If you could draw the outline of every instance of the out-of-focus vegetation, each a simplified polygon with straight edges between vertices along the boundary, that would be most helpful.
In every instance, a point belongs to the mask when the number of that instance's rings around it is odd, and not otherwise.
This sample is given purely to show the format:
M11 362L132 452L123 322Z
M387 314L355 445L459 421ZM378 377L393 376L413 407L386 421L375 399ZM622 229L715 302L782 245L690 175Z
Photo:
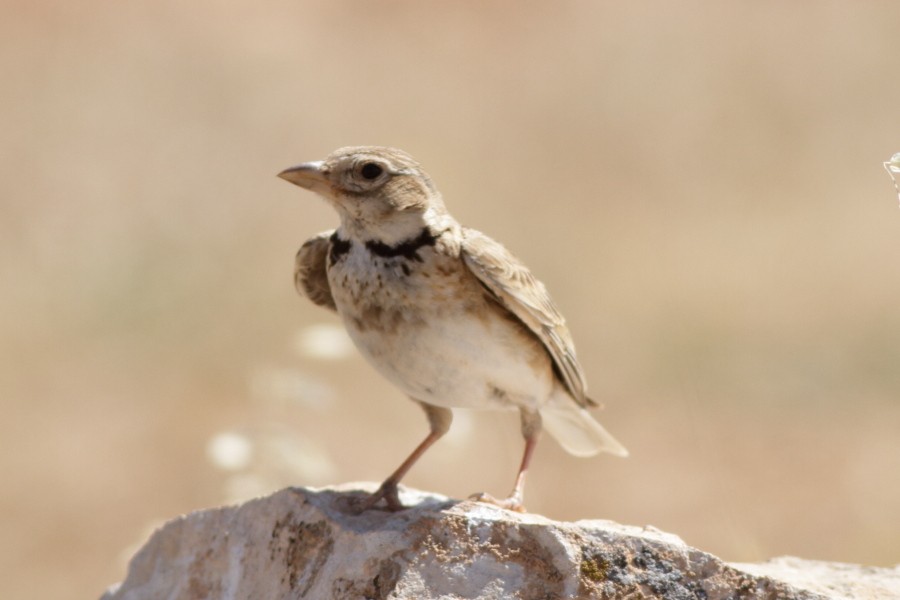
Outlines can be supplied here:
M128 550L161 518L284 486L382 479L425 433L423 416L334 335L335 317L296 297L291 283L292 255L303 239L336 223L326 204L274 177L280 169L351 144L395 144L423 161L458 219L505 242L547 283L570 322L595 396L607 404L602 420L633 452L629 460L569 458L549 438L539 449L528 487L528 508L561 519L602 518L657 526L728 559L750 561L781 554L876 564L895 564L900 550L900 210L881 163L900 149L900 5L893 3L550 3L284 2L13 2L0 9L0 210L0 500L2 597L90 597L123 576ZM460 414L453 430L411 473L406 483L459 497L482 490L502 495L511 486L521 447L514 415Z

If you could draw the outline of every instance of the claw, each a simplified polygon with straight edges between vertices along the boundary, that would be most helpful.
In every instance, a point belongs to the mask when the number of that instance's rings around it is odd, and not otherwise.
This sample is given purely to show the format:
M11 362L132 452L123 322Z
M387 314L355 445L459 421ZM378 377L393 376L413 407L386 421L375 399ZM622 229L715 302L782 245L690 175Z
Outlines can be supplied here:
M498 499L486 493L477 493L469 496L469 499L475 501L493 505L511 511L522 513L527 512L521 499L516 494L504 499Z
M398 486L397 483L390 481L385 481L376 492L372 493L361 505L358 512L361 513L374 508L381 500L385 501L387 511L396 512L405 509L399 498Z

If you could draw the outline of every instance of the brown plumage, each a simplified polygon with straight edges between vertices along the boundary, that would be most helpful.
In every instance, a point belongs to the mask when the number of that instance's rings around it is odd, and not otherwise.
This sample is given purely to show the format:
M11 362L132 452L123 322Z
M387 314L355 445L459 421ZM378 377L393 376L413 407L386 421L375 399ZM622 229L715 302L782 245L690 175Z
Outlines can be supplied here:
M412 465L450 426L453 407L519 409L526 448L512 495L503 501L481 494L477 498L521 511L525 474L542 427L548 430L568 452L585 457L604 451L624 456L627 451L584 410L596 404L588 398L585 377L564 319L541 282L502 245L478 231L460 226L449 214L437 189L415 160L400 150L377 147L355 147L338 150L324 161L300 165L279 174L283 178L318 193L334 206L342 222L336 230L321 233L301 246L296 258L295 281L298 291L318 305L337 311L353 340L370 363L423 407L432 427L430 434L364 505L365 509L384 499L390 509L401 508L396 485Z

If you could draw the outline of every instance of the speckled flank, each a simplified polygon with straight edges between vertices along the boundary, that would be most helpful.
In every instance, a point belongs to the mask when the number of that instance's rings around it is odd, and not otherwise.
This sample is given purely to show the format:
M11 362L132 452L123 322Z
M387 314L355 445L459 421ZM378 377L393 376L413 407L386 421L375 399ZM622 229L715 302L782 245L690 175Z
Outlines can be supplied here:
M349 260L332 265L327 274L341 315L363 331L375 331L385 334L394 334L401 325L424 325L427 319L419 313L426 310L437 318L462 311L470 312L483 311L487 306L481 286L464 268L459 257L439 255L432 247L416 247L415 251L410 251L416 258L400 254L391 257L386 250L379 255L372 253L368 243L365 248L351 248ZM428 265L422 262L421 255L429 258Z

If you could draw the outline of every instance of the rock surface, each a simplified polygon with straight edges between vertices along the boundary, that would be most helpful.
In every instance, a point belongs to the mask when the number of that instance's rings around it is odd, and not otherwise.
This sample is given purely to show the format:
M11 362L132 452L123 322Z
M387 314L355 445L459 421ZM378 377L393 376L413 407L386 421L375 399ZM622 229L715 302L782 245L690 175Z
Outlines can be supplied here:
M373 484L358 484L320 490L292 488L236 506L201 511L174 519L157 531L131 561L125 581L109 589L101 600L186 599L441 599L510 598L533 599L583 598L745 599L900 598L900 568L884 569L783 558L755 565L732 565L683 543L678 537L654 529L625 526L607 521L554 522L538 515L513 513L492 507L404 489L400 498L412 508L396 513L369 511L358 515L352 510L361 496L359 489L374 490Z

